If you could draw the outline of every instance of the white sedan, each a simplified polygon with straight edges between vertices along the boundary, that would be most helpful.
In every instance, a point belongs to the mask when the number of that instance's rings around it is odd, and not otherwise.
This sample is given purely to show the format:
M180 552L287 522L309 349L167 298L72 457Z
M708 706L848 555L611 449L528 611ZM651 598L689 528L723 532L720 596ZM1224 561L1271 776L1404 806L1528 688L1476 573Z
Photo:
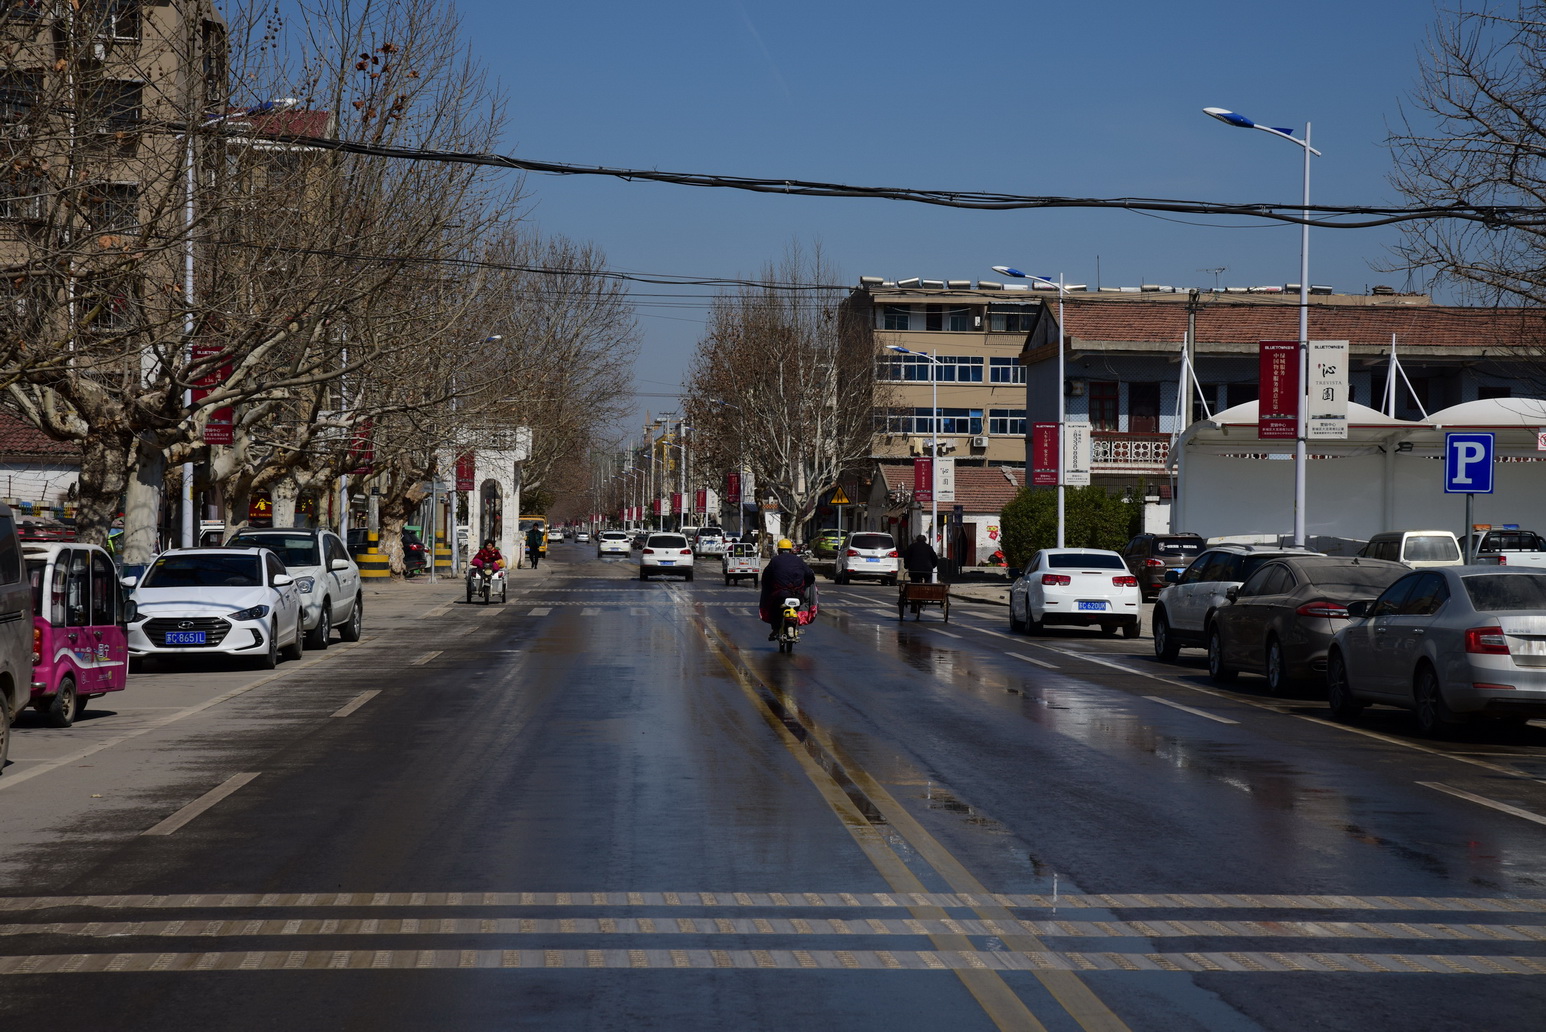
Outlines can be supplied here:
M631 551L631 542L628 534L622 531L602 531L599 535L597 541L598 558L611 555L629 556Z
M1136 577L1130 573L1120 553L1099 549L1054 548L1037 551L1010 591L1010 630L1034 634L1051 624L1099 626L1104 634L1114 634L1119 627L1127 638L1136 638L1140 632L1141 596Z
M138 611L136 621L128 625L128 648L131 662L150 656L218 654L255 657L262 668L273 669L281 658L300 659L303 647L302 599L294 580L275 553L261 547L235 548L176 549L160 554L141 578L125 577Z

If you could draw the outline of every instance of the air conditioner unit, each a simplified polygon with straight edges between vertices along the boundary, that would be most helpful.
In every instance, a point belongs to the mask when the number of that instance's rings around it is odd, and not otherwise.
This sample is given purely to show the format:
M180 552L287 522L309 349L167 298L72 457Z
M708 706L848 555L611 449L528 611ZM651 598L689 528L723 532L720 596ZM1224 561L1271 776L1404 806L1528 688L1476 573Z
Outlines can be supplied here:
M971 438L971 446L975 448L986 448L989 444L989 437L986 435L978 435Z

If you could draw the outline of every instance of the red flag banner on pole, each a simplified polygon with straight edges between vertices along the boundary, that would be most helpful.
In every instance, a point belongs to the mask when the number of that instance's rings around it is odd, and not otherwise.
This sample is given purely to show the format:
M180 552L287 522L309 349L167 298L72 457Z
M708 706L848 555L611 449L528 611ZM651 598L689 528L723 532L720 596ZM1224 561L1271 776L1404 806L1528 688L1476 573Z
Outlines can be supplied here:
M1259 341L1259 354L1258 438L1264 440L1296 440L1300 397L1298 341Z
M475 456L473 452L465 452L457 457L455 465L455 491L471 491L475 489Z
M915 458L914 463L914 479L913 492L914 500L920 504L931 504L933 500L932 458Z
M1056 486L1058 482L1059 425L1053 421L1032 424L1032 474L1030 482L1032 486Z
M203 441L207 444L229 445L234 443L234 409L228 405L210 410L203 433ZM191 399L196 404L212 393L213 389L222 386L231 373L231 362L228 360L212 368L196 381L191 390ZM222 346L205 343L192 345L191 356L194 364L209 361L222 353Z

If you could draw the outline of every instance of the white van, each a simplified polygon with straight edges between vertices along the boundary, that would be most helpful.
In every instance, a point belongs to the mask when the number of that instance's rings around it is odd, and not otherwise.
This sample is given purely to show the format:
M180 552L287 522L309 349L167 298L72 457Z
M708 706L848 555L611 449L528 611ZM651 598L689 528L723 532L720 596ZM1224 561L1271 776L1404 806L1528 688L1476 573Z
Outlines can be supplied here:
M1413 531L1387 532L1374 535L1358 552L1357 556L1395 561L1414 569L1430 567L1465 565L1458 538L1451 531L1437 530Z

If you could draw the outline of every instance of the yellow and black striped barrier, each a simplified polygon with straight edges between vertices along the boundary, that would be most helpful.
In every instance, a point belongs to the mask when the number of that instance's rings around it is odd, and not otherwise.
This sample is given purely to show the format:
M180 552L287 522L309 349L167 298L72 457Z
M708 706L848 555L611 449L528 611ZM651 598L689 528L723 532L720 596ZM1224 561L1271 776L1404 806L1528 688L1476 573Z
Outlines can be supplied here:
M434 567L437 573L449 575L453 572L452 553L445 540L445 534L436 534L434 550Z
M388 556L379 552L379 532L369 530L365 550L354 557L362 578L390 578L392 573Z

